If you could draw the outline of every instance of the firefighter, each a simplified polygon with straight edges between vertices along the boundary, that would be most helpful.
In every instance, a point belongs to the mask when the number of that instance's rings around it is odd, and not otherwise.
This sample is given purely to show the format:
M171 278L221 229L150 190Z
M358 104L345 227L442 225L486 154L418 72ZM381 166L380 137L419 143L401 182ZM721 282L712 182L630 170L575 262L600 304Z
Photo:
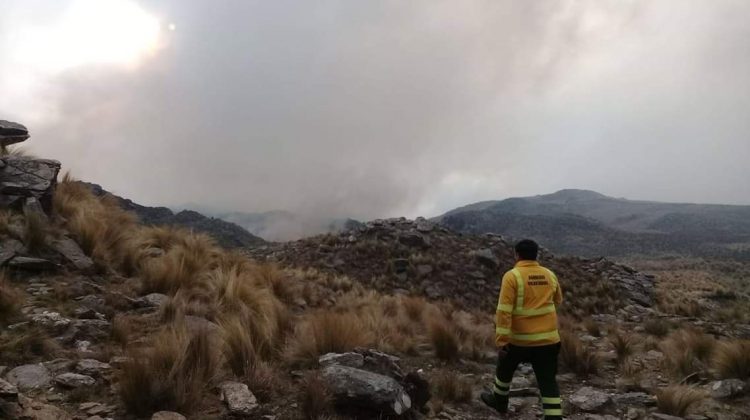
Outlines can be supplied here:
M517 243L515 247L516 266L503 276L500 294L496 314L496 343L499 349L495 382L491 392L484 392L481 396L482 402L502 413L507 413L508 407L510 386L514 372L520 363L530 363L533 368L541 395L545 420L562 419L562 411L560 394L556 379L558 355L560 346L556 309L562 302L562 292L556 275L550 270L537 263L538 245L534 241L526 239Z

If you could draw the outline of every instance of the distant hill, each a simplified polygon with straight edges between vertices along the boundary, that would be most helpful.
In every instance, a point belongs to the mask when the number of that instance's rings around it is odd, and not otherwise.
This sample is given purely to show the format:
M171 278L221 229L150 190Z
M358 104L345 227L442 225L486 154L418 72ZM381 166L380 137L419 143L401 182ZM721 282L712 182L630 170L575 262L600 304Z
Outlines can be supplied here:
M221 245L228 248L252 247L265 245L267 241L252 234L236 224L220 219L206 216L193 210L183 210L176 213L165 207L149 207L138 204L129 199L123 198L108 192L97 184L85 183L91 188L95 195L100 195L108 194L115 198L123 209L134 212L142 223L150 225L171 225L184 227L199 232L205 233L211 236Z
M237 212L210 212L212 216L237 224L253 234L269 241L283 241L296 240L308 236L327 233L334 233L358 227L361 223L352 219L339 219L303 216L289 211L276 210L272 211L255 213Z
M543 242L553 250L567 254L620 256L647 253L692 255L710 257L726 257L738 259L750 259L750 206L668 203L631 200L609 197L593 191L581 190L562 190L552 194L476 203L450 211L436 220L448 227L466 233L496 233L517 237L531 237Z

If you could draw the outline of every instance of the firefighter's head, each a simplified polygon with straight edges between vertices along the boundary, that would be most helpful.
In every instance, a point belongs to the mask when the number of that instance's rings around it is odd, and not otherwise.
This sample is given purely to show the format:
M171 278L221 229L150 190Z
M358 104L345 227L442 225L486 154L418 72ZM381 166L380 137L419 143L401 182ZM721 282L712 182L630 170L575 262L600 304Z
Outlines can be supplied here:
M522 260L536 260L538 255L539 246L535 241L528 239L524 239L515 244L515 256L517 261Z

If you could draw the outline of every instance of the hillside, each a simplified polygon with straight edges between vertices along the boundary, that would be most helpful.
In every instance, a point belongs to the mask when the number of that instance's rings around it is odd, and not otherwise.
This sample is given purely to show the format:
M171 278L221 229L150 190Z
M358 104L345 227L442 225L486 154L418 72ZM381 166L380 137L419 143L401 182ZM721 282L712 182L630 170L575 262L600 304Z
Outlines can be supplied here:
M138 216L139 221L147 225L164 226L174 226L181 227L210 235L221 245L228 248L234 248L260 246L264 245L266 241L252 234L236 224L218 218L208 217L193 210L183 210L177 213L165 207L149 207L138 204L129 199L120 197L105 190L100 185L89 183L84 183L96 196L113 198L123 210L132 212Z
M450 211L436 219L445 225L462 232L473 233L493 232L516 237L534 237L547 244L553 250L568 254L592 256L621 256L643 254L679 254L710 257L725 257L743 260L750 259L750 206L739 206L669 203L638 201L609 197L592 191L578 190L563 190L552 194L477 203Z

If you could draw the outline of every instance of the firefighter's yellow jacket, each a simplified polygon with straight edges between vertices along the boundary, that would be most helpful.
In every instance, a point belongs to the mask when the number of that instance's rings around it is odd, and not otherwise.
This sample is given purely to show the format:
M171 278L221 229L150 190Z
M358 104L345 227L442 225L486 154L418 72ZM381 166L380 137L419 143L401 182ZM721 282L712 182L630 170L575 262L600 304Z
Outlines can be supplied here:
M554 344L560 341L557 322L556 307L562 303L562 290L555 274L550 270L541 266L537 261L522 260L516 263L515 267L503 276L501 289L496 314L496 343L499 348L509 343L518 346L537 346Z

